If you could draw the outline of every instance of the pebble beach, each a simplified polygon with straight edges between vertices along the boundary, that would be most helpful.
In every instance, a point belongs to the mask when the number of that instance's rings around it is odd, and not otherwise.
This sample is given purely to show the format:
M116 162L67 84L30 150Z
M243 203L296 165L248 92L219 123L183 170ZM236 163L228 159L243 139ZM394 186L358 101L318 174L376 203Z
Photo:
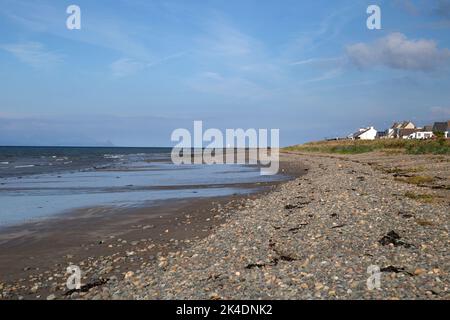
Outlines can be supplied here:
M148 243L137 243L134 250L82 261L83 267L91 270L81 289L67 292L64 274L56 280L39 280L38 287L54 285L41 299L204 299L209 300L232 299L450 299L449 218L449 157L370 154L366 155L340 156L316 154L282 153L282 167L286 172L304 170L294 179L274 186L270 191L251 197L241 199L233 205L225 204L209 209L210 215L202 218L218 220L203 237L186 241L183 246L157 252L148 259L138 259L152 248ZM435 178L429 183L413 184L403 181L418 167ZM368 271L371 266L379 269L380 286L370 291L367 284L371 275ZM130 260L138 261L119 274L111 275L111 271ZM11 285L1 284L3 297L12 297ZM16 287L17 292L38 292L38 289L27 287Z

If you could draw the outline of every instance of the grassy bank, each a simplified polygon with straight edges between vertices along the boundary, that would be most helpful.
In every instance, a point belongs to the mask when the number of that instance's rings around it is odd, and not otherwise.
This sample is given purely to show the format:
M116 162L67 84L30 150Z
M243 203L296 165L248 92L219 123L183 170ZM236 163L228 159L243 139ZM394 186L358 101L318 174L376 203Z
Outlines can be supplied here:
M388 153L424 154L450 154L450 139L428 140L414 140L392 139L387 139L385 140L377 140L371 141L353 140L325 141L307 143L302 145L293 146L285 148L286 151L313 152L324 153L347 154L357 154L366 153L374 151L382 151Z

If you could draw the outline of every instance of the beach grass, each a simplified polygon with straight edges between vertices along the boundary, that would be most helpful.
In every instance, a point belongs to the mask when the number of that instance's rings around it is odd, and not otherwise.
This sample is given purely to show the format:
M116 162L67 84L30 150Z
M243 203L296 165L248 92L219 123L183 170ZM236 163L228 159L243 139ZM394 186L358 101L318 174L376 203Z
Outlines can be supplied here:
M425 168L422 166L417 166L417 167L399 168L401 167L387 168L380 168L381 171L388 174L403 174L416 173L425 171Z
M420 176L402 177L397 177L396 180L398 181L405 182L411 184L420 185L433 182L434 180L434 178L429 176L422 176L418 175Z
M421 202L428 203L432 203L435 199L436 198L432 195L428 194L418 194L411 192L406 192L405 195L405 197Z
M285 148L284 151L310 152L321 153L344 154L359 154L377 151L384 152L388 154L413 154L417 155L421 154L450 155L450 139L445 139L432 140L417 140L395 139L363 140L348 140L326 141L312 142Z

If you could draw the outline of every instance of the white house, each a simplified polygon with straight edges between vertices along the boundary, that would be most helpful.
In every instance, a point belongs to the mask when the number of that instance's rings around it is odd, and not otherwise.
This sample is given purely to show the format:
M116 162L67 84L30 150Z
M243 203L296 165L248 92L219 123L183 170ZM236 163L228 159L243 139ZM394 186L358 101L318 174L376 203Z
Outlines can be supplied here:
M409 139L417 139L421 140L430 139L433 137L433 132L429 131L419 131L411 134L406 138Z
M358 129L360 130L359 131L353 134L352 139L357 140L375 140L375 139L377 135L377 131L374 127L370 126L372 127Z
M396 122L387 130L386 131L386 137L389 138L402 138L402 131L406 131L416 129L416 125L410 121L405 121L401 122Z

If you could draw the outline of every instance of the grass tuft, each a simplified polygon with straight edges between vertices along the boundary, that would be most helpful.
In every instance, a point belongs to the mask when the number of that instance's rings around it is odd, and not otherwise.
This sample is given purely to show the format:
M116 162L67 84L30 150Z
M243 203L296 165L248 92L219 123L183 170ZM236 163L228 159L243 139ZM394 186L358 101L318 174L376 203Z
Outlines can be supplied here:
M397 167L385 169L383 168L379 170L381 170L385 173L392 174L401 174L416 173L424 171L426 169L422 166L418 166L420 167L402 168Z
M411 192L406 192L405 195L405 197L421 202L429 203L433 202L435 198L433 195L427 194L418 194Z
M420 185L433 182L434 180L434 178L429 176L413 176L411 177L397 177L395 180L403 182L410 183L408 184Z

